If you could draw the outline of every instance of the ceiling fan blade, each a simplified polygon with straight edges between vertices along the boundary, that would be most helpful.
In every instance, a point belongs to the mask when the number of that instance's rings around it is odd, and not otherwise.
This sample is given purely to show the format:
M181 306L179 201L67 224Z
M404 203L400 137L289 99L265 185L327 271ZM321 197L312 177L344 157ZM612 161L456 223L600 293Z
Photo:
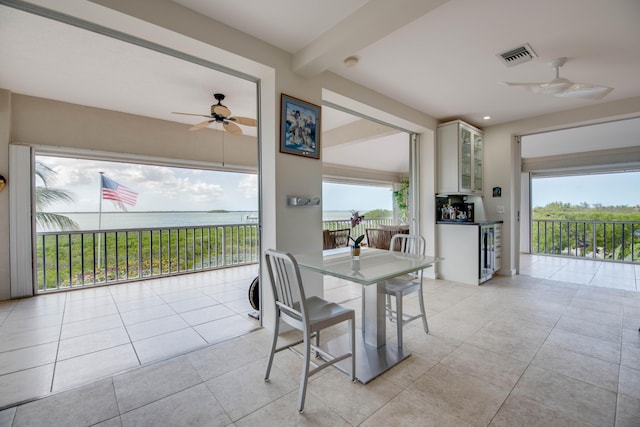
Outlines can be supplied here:
M189 127L189 131L195 131L206 127L211 123L215 121L216 120L208 120L203 122L202 122L193 126L190 129Z
M241 135L243 134L241 128L233 122L225 121L223 124L224 129L229 133L233 134L234 135Z
M561 97L572 98L589 99L598 100L603 98L611 92L614 88L607 87L588 84L580 84L576 83L571 86L566 90L560 93L556 94L556 96Z
M233 116L235 117L230 117L229 120L232 120L239 124L247 126L256 126L257 124L257 120L252 118L245 117L239 116Z
M559 70L565 63L567 59L565 56L552 60L548 65L555 70L555 79L545 83L524 83L502 82L509 86L522 86L534 93L546 95L551 95L559 97L572 98L589 99L598 100L603 98L613 90L613 88L589 84L585 84L575 83L565 78L559 77Z
M534 89L533 92L548 95L555 95L565 91L573 85L574 83L567 79L563 78L557 78L545 83L541 84L539 87Z
M531 83L513 82L501 82L504 84L508 86L538 86L543 84L545 83Z
M187 115L191 116L206 117L210 117L212 116L200 114L189 113L179 112L172 112L172 114Z
M222 105L214 105L212 109L215 114L221 115L227 117L231 116L231 112L226 106Z
M565 91L574 83L564 78L559 78L553 80L549 82L539 83L530 83L508 82L502 82L509 86L518 86L523 87L527 89L532 93L548 95L553 95Z

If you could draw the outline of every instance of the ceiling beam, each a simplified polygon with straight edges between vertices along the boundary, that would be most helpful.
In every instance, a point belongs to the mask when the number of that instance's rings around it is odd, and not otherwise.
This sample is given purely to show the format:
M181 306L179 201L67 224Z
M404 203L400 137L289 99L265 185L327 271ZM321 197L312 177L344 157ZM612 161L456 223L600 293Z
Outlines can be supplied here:
M450 0L371 0L355 12L337 24L294 55L292 63L294 72L306 76L313 76L319 74L333 66L342 62L347 57L354 54L359 50L381 39L389 34L426 14Z
M369 120L360 119L321 133L322 134L322 146L325 148L351 143L363 141L395 134L401 132L397 130Z

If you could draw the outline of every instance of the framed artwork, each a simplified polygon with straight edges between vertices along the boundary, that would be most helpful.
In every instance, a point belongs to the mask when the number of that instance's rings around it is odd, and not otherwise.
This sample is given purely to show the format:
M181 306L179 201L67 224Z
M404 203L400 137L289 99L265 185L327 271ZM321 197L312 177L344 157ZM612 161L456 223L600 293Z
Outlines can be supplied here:
M493 187L493 197L501 197L501 187Z
M321 111L319 106L301 100L281 93L281 125L280 129L281 135L280 152L318 159L320 158L320 129Z

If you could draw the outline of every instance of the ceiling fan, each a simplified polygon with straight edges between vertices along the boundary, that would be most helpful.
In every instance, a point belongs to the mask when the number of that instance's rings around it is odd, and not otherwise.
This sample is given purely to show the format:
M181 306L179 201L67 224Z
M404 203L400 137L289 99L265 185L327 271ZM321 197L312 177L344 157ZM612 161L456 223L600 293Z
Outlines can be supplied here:
M569 98L591 99L596 100L601 99L611 92L613 88L591 84L575 83L565 78L559 77L559 70L566 63L567 57L560 57L549 62L547 65L556 71L556 77L552 80L545 83L529 83L503 82L509 86L522 86L534 93Z
M219 103L211 105L211 114L209 115L178 112L173 112L173 114L188 115L192 116L205 117L208 119L189 128L190 131L198 130L206 127L213 123L221 123L225 131L234 135L242 135L243 133L238 124L246 126L256 126L257 122L256 119L238 116L231 116L231 111L221 103L225 98L225 94L215 93L213 96Z

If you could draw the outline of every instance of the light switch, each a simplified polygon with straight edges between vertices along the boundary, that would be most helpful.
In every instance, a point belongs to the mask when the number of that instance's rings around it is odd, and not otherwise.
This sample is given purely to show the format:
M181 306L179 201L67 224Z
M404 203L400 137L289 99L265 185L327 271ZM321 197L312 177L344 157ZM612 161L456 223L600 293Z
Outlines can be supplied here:
M504 214L504 206L496 206L496 210L497 214Z

